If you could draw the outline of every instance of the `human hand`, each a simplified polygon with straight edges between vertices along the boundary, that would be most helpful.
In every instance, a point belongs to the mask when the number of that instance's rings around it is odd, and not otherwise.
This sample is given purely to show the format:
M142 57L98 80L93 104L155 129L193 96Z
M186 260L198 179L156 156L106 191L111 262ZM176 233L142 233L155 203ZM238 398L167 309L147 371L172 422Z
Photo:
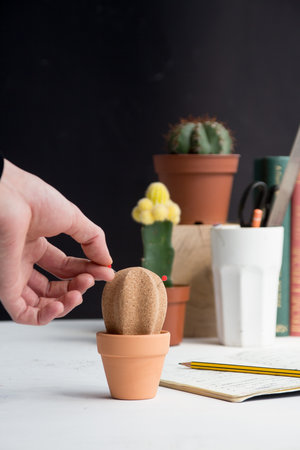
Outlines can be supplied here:
M0 298L5 308L15 322L24 324L43 325L58 317L63 317L82 302L82 294L94 284L95 280L112 280L115 272L108 267L112 262L102 229L89 220L79 209L56 190L39 178L21 169L5 159L3 172L0 183ZM55 236L61 233L69 235L80 244L88 259L68 257L59 249L47 241L47 237ZM64 281L50 281L34 268L35 264Z

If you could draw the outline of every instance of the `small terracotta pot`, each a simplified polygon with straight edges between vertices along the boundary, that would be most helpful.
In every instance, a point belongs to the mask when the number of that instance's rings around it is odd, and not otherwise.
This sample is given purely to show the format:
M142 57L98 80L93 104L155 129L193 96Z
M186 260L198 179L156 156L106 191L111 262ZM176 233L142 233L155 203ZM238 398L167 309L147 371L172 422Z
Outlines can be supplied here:
M97 345L98 351L101 355L105 372L111 395L113 398L130 400L147 399L155 397L158 387L165 357L169 349L170 335L169 331L161 331L161 334L137 335L123 335L111 334L100 332L97 333Z
M227 155L217 154L202 155L196 154L167 154L165 155L153 155L155 172L158 174L159 180L167 186L170 192L173 201L179 204L181 211L181 224L188 224L201 223L205 224L224 223L227 219L234 175L237 171L240 155L236 154L231 154Z
M179 345L183 338L184 326L185 319L186 303L189 299L190 291L190 286L175 286L171 287L166 287L168 302L167 312L163 328L169 331L171 336L170 341L170 346Z

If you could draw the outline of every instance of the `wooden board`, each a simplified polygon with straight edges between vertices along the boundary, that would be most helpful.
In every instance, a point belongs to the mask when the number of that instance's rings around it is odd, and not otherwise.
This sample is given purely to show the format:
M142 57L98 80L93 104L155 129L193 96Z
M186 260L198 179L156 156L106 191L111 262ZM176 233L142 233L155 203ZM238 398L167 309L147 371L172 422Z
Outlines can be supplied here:
M189 284L191 287L191 292L190 299L187 303L186 316L184 334L187 337L211 337L216 336L216 326L211 261L210 234L211 225L178 225L174 227L172 240L175 251L175 255L172 273L172 277L174 284Z

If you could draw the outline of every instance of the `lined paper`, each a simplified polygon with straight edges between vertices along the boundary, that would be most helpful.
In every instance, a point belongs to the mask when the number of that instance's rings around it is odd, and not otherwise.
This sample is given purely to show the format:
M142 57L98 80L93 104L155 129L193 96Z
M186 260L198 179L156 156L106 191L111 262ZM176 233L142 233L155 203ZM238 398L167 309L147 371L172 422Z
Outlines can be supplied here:
M163 386L235 402L240 402L255 396L287 392L300 390L300 379L278 376L262 375L239 373L233 373L191 369L178 364L179 362L196 361L231 364L240 364L267 367L294 369L300 370L300 339L291 337L276 338L275 345L262 349L227 347L217 344L216 339L199 340L198 343L188 339L178 347L171 348L166 360L162 373L160 385Z

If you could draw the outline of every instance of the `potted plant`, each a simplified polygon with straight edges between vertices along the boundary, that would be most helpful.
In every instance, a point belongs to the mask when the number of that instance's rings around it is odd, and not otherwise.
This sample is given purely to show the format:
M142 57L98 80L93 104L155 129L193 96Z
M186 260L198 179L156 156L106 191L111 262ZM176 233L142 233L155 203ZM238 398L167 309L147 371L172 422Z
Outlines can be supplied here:
M133 400L153 398L156 394L158 387L165 357L169 349L170 333L166 331L161 331L165 317L167 305L167 297L165 288L161 279L154 273L141 267L132 267L117 272L113 280L105 285L102 296L102 311L107 333L97 332L97 343L98 351L101 355L109 388L113 398Z
M189 286L174 286L171 277L172 268L174 257L174 250L172 246L172 235L173 225L179 223L180 219L180 207L170 199L170 195L166 186L158 181L150 184L145 193L145 197L139 200L132 212L132 216L134 220L142 224L142 232L143 251L142 266L157 274L163 281L167 290L168 305L166 317L163 328L170 331L171 337L170 345L177 345L182 341L185 317L186 303L189 298L190 289Z
M166 137L166 143L169 154L163 155L153 155L154 167L160 181L164 183L170 191L172 197L179 205L181 209L181 224L188 224L201 223L206 224L225 223L227 219L234 175L237 171L240 154L233 154L233 139L230 131L225 125L214 118L204 117L197 118L189 117L170 127L169 132Z

